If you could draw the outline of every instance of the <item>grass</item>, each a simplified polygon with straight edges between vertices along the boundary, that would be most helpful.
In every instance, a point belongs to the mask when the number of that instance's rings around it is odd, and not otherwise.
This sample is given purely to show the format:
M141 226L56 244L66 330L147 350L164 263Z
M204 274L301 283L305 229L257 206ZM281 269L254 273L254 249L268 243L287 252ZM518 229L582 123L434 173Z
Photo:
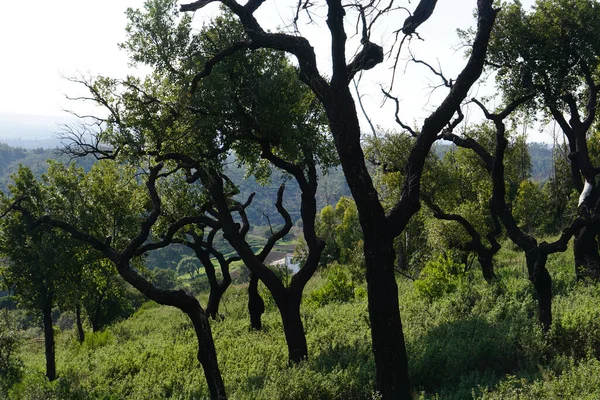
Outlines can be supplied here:
M600 399L600 285L576 283L569 253L552 256L547 265L554 279L554 324L548 335L542 335L537 322L534 294L526 275L522 254L504 248L496 259L501 282L486 285L477 269L466 275L455 288L433 300L419 293L412 282L403 278L398 279L402 319L409 357L409 369L416 394L424 399ZM298 366L288 367L286 349L280 317L273 304L268 301L263 319L264 331L256 332L249 329L245 286L234 285L225 294L220 310L226 318L211 324L225 385L230 399L374 399L374 370L366 299L359 295L347 302L331 301L324 306L310 300L310 293L331 286L329 274L318 274L309 284L302 310L310 357ZM10 399L159 399L204 399L208 394L202 371L195 358L196 344L190 323L179 310L147 303L130 318L117 323L97 334L88 333L85 343L79 345L72 330L58 333L57 358L60 381L51 385L43 379L43 345L38 340L27 340L18 353L25 366L24 379L10 390ZM205 305L207 293L198 296ZM365 290L356 286L355 294Z

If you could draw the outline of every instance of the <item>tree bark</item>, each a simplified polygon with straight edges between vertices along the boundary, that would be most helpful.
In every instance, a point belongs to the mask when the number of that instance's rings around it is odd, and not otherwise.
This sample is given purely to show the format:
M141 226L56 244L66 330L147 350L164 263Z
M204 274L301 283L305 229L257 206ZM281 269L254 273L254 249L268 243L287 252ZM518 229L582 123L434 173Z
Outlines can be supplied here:
M53 330L52 315L52 308L51 303L46 305L42 309L43 324L44 332L45 355L46 361L46 375L49 381L54 381L57 377L56 373L55 352L54 334Z
M538 301L539 319L544 333L548 332L552 322L552 312L551 308L552 294L552 282L551 277L546 267L547 259L548 255L537 247L526 252L526 260L529 278L535 288Z
M375 358L377 387L384 399L413 399L409 380L407 355L399 310L398 291L394 271L394 259L393 242L391 238L379 237L365 232L364 248L368 294L368 305L370 320L373 352Z
M300 296L288 292L278 301L276 300L282 319L285 337L288 349L288 356L290 364L296 364L308 358L308 351L306 338L300 313L301 293Z
M496 277L494 270L493 261L492 257L489 257L485 255L478 254L478 260L480 264L482 270L483 276L487 283L490 283L494 281Z
M78 336L78 341L80 344L84 342L85 338L85 333L83 327L81 316L81 305L77 303L76 308L76 321Z
M248 289L248 308L250 317L251 327L256 330L261 330L262 326L261 317L265 310L264 302L259 293L258 292L258 279L255 274L251 274Z
M218 365L216 352L212 335L208 320L199 302L194 298L189 300L190 304L184 311L188 316L192 322L196 335L198 343L198 349L197 358L203 367L210 394L211 399L225 400L227 398L224 385Z
M213 319L217 319L219 316L219 305L223 295L229 286L232 280L228 270L228 266L220 264L223 275L223 280L219 283L216 274L216 272L211 260L209 251L198 247L198 244L194 243L193 248L198 258L204 267L210 286L210 291L206 311L207 315Z
M598 237L600 230L596 225L588 225L580 228L575 235L574 246L575 271L578 280L590 279L595 280L600 280L600 258ZM598 187L593 187L590 194L584 199L578 208L578 214L582 216L591 215L593 218L598 212Z
M356 203L364 239L364 249L368 295L368 305L371 328L372 347L375 359L376 373L376 385L384 399L412 399L408 371L408 362L399 310L398 293L394 270L395 257L393 235L388 234L386 216L366 166L364 154L360 146L360 129L353 99L347 87L341 87L332 99L333 104L325 102L325 107L329 117L330 125L345 176Z
M597 239L598 231L596 227L590 226L584 226L577 233L574 240L574 249L575 267L576 275L578 280L591 279L596 280L600 280L600 255L598 249L598 243Z

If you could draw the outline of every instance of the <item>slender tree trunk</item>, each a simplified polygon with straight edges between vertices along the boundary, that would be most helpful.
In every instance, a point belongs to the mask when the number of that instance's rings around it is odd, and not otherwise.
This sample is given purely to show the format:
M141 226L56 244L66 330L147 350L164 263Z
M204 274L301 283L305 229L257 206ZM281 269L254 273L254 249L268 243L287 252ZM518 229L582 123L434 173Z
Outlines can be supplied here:
M552 282L551 277L546 267L547 255L536 247L526 252L526 260L529 278L535 288L538 301L539 319L544 333L548 332L552 322L552 311L551 307L552 297Z
M306 338L300 313L301 292L299 296L296 292L287 291L281 300L277 301L277 305L281 315L288 351L289 363L296 364L308 358L308 352Z
M224 400L227 398L224 385L218 365L215 347L208 319L197 300L194 297L190 305L184 311L189 317L193 324L199 347L197 358L203 368L210 394L210 398L214 400Z
M52 320L52 309L51 305L45 305L42 310L43 321L44 335L45 352L46 364L46 375L49 381L53 381L57 378L56 374L55 353L55 348L53 327Z
M96 299L96 306L95 306L92 318L91 317L92 330L94 333L98 332L101 328L102 327L101 318L103 295L99 295Z
M85 338L85 333L83 327L81 316L81 305L77 303L76 308L76 321L78 336L78 341L79 343L83 343Z
M256 330L261 330L262 326L261 317L265 310L264 302L259 293L258 292L258 279L255 274L251 274L248 289L248 307L250 318L251 323L251 327Z
M206 310L207 315L213 319L217 319L219 315L218 311L220 302L223 295L231 283L231 277L228 271L223 271L223 279L220 283L218 282L215 269L210 258L210 253L207 251L202 249L194 248L196 255L203 265L209 281L210 288L210 292Z
M219 311L219 305L223 295L231 282L224 282L211 288L207 305L206 311L207 315L213 319L220 318Z

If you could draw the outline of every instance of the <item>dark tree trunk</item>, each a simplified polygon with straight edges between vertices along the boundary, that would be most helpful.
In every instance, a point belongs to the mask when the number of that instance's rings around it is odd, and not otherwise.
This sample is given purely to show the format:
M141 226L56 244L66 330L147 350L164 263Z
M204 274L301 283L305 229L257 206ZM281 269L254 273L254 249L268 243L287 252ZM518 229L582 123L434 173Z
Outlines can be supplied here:
M104 294L99 294L95 300L95 305L93 313L90 317L90 321L92 326L92 332L96 333L101 329L102 325L102 306Z
M251 274L248 289L248 308L250 317L251 327L256 330L261 330L262 326L261 317L265 310L264 302L259 293L258 292L258 279L255 274Z
M529 278L535 288L538 301L539 317L543 332L548 332L552 322L552 312L551 308L552 296L552 282L550 274L546 268L547 254L541 251L537 247L526 252L526 260Z
M478 260L480 264L482 270L483 276L487 283L491 283L496 277L494 270L493 261L492 257L486 255L478 254Z
M197 244L195 242L193 248L198 258L204 267L210 286L210 291L206 311L207 315L213 319L219 318L219 305L223 295L231 283L231 277L229 273L227 265L221 265L223 276L223 280L219 283L216 275L216 271L210 257L209 250L203 249ZM224 259L223 262L227 262Z
M221 318L219 311L219 305L223 295L231 281L217 285L213 288L211 288L207 305L206 311L207 315L213 319Z
M129 283L142 293L152 300L160 304L176 307L188 315L194 327L196 333L199 349L197 355L199 361L203 368L205 377L210 393L211 400L222 400L227 398L224 385L218 365L216 352L208 319L198 300L194 297L189 295L182 290L164 290L157 288L145 279L129 266L128 262L117 263L117 269L120 275Z
M81 316L81 305L77 303L76 308L76 321L78 336L78 341L79 343L83 343L85 338L85 333L83 327Z
M288 355L290 364L296 364L308 358L308 352L306 338L300 313L301 293L299 297L296 293L288 291L282 299L276 302L282 318L284 332L288 349Z
M590 224L579 229L575 236L574 243L574 249L575 267L576 275L578 280L588 279L599 280L600 278L600 254L598 248L598 228Z
M364 249L368 295L368 304L372 343L376 369L376 386L384 399L412 399L408 370L408 363L399 309L398 292L394 270L395 258L393 238L387 231L388 223L376 190L366 167L364 154L360 146L360 130L353 100L346 85L338 88L339 92L332 97L333 104L325 104L335 142L346 179L357 206L361 226L364 237Z
M197 358L203 367L210 394L211 399L225 400L227 398L224 385L218 365L215 347L209 323L204 311L196 299L192 298L189 305L184 311L189 317L193 324L199 346Z
M51 305L46 305L42 310L43 321L44 335L45 353L46 363L46 375L49 381L53 381L57 378L56 374L55 353L55 348L53 327L52 320L52 309Z
M399 311L398 292L394 271L394 258L393 243L391 239L375 237L365 234L364 248L368 291L368 305L371 329L372 345L375 359L377 388L379 388L384 399L412 399L412 394L409 381L407 355Z

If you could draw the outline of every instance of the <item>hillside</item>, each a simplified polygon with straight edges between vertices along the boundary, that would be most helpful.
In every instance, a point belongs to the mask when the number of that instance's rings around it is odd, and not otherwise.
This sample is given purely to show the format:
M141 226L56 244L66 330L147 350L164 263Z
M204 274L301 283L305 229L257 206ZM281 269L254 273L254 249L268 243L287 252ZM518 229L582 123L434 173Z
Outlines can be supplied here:
M555 326L546 337L542 336L534 316L536 307L523 267L523 254L503 248L498 258L498 270L503 284L487 285L478 270L466 273L456 284L433 298L407 278L398 278L400 301L412 380L420 399L479 400L511 399L530 400L562 398L575 399L595 399L600 398L598 349L600 334L597 325L600 315L596 305L600 299L600 286L578 284L564 254L552 257L549 268L556 285ZM260 289L266 303L262 332L248 329L246 286L234 286L226 292L222 307L224 320L212 321L211 326L228 394L231 399L263 399L366 400L379 398L373 393L374 369L364 284L331 270L312 279L302 305L310 358L296 367L288 367L280 316L266 290ZM24 362L24 380L10 391L9 399L25 400L58 398L62 400L115 399L142 400L167 399L205 399L208 395L204 376L195 358L197 348L190 322L177 310L147 302L131 317L95 334L88 331L84 344L77 344L72 315L66 314L58 318L57 363L61 379L53 385L43 379L44 363L43 348L37 328L29 327L16 356ZM198 297L206 305L207 292ZM21 321L21 329L31 326Z

